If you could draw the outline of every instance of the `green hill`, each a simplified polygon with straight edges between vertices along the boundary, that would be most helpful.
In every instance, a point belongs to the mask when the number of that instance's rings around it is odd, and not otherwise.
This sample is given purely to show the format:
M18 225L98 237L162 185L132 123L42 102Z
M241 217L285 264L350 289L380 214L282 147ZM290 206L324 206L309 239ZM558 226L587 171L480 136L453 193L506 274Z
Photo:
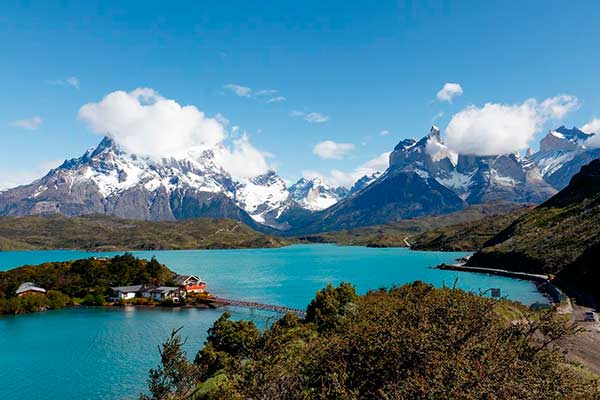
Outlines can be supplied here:
M600 158L581 168L580 172L573 177L567 187L547 201L521 217L486 243L470 260L468 265L556 275L557 282L565 289L580 298L590 300L589 294L598 301L600 297L600 237Z
M301 240L314 242L337 243L347 245L359 245L373 247L406 247L405 238L412 244L415 239L425 232L446 232L441 228L457 226L453 229L458 229L458 225L480 220L484 218L506 215L506 224L500 227L494 232L490 234L488 238L510 223L508 216L514 212L518 213L529 207L525 205L508 202L494 202L485 204L473 205L463 210L448 214L435 216L427 216L402 220L386 224L325 233L300 237ZM479 239L477 244L461 243L465 250L477 249L476 245L484 243ZM424 246L425 238L430 236L423 236L419 243L423 244L423 249L437 249L432 246ZM437 234L432 234L432 238Z
M82 249L100 251L120 250L167 249L211 249L278 247L288 244L287 241L257 232L241 222L225 219L198 218L168 222L133 220L97 215L74 217L67 217L60 215L46 215L48 216L0 217L0 250L61 249Z
M431 229L419 235L409 238L412 250L456 251L476 251L482 247L484 243L491 239L499 232L511 224L512 222L532 209L532 207L523 206L504 214L489 216L477 220Z

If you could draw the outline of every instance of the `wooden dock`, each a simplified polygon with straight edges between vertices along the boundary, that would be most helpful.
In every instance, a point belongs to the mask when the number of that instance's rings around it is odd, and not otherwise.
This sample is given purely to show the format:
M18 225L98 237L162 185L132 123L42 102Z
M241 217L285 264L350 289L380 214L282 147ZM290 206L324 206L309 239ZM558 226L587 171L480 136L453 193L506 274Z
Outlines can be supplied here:
M235 299L231 299L216 297L213 302L221 304L224 306L239 307L251 309L261 310L274 312L283 314L290 313L294 314L300 317L305 317L305 310L283 306L240 300Z

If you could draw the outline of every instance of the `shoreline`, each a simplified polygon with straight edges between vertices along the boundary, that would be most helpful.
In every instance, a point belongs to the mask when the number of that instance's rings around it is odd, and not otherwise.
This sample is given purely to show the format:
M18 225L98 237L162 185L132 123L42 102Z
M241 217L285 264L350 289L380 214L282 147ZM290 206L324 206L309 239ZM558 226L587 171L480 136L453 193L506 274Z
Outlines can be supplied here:
M120 309L122 310L128 308L153 309L162 309L166 310L173 309L216 309L226 307L227 304L217 301L210 301L205 303L177 305L146 304L127 304L121 305L117 303L109 303L102 305L92 305L76 304L68 305L63 307L46 309L33 312L19 313L14 314L6 313L0 313L0 318L7 316L14 316L27 315L67 309L80 309L84 308L97 309Z
M466 266L464 263L448 264L443 263L435 267L437 269L464 272L479 273L483 274L501 276L509 278L530 281L535 283L538 290L551 301L552 304L559 305L565 302L571 303L567 295L559 288L551 282L551 276L540 274L534 274L522 272L499 269Z

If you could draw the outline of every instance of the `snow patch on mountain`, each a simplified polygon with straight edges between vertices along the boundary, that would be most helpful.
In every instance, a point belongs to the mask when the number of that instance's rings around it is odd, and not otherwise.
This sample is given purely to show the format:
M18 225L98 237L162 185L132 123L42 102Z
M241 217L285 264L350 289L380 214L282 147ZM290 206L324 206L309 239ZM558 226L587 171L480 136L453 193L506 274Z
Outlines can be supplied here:
M316 211L322 210L328 208L336 203L348 194L348 190L342 187L332 187L325 184L317 177L310 179L302 178L289 188L290 198L302 207L309 210Z

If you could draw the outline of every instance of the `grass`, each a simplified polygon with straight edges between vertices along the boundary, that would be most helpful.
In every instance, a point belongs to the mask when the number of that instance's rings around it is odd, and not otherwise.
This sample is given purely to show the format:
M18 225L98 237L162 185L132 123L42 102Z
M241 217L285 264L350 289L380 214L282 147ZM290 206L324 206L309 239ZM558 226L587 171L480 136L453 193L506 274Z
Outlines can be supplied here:
M526 205L507 202L495 202L487 204L474 205L460 211L444 215L413 218L385 224L305 236L298 238L305 241L333 243L374 247L406 247L405 238L411 245L416 244L415 248L426 250L444 250L473 251L477 249L486 241L511 222L530 208Z
M280 247L291 243L289 241L257 232L240 222L226 219L217 219L203 218L160 222L122 219L114 217L95 215L68 218L60 215L47 215L49 216L0 217L0 250L65 249L82 249L98 251L128 250L195 249Z

